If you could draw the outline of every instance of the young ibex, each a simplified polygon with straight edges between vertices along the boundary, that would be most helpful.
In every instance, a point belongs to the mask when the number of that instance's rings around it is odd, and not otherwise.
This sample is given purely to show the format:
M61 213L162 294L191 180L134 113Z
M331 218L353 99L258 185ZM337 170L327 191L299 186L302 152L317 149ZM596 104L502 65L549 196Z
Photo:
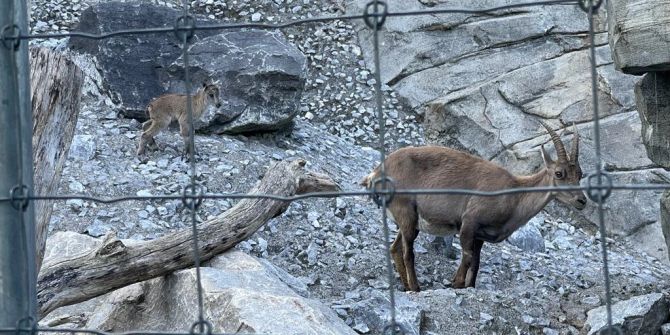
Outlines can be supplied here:
M553 191L555 192L510 194L491 197L456 195L410 195L396 194L388 205L389 215L396 221L399 231L390 249L396 268L406 289L419 292L414 263L413 243L419 231L435 235L460 234L462 253L460 265L452 281L453 288L474 287L480 263L480 252L484 242L497 243L504 240L541 210L550 201L555 198L580 210L586 206L587 200L582 191ZM575 128L571 153L569 157L559 136L547 124L542 123L551 137L557 152L558 160L554 162L541 145L541 150L544 166L539 172L528 176L516 176L496 164L463 152L444 147L431 146L402 148L390 154L385 161L385 173L394 181L396 190L405 189L465 189L483 191L494 191L525 187L549 187L559 185L579 185L582 173L578 160L579 152L579 136ZM371 188L374 180L380 176L380 167L361 180L361 185Z
M184 153L187 153L189 148L188 141L190 128L187 109L187 96L183 94L165 94L151 101L147 107L147 111L150 119L142 124L142 133L137 151L137 155L144 155L147 144L153 148L157 148L154 137L163 129L167 127L173 120L177 120L180 127L180 133L184 141ZM217 108L221 106L218 82L204 84L192 98L192 108L193 120L198 119L204 112L209 105L215 105Z

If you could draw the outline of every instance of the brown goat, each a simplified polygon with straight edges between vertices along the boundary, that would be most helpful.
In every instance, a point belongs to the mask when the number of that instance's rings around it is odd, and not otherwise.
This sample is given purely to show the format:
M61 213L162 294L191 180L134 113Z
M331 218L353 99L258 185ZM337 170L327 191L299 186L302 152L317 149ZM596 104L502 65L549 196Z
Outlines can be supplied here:
M580 210L586 206L587 200L581 191L555 191L512 194L489 197L469 195L412 195L396 194L388 205L387 211L397 224L399 231L390 249L396 268L406 290L420 291L415 271L413 245L419 231L442 236L459 233L462 250L461 263L452 281L453 288L474 287L480 263L480 253L484 242L497 243L503 241L535 215L550 201L555 198ZM385 173L394 181L396 190L405 189L464 189L482 191L494 191L526 187L548 187L560 185L579 185L582 173L578 160L579 150L579 136L575 128L571 153L569 158L559 136L543 122L557 150L558 160L554 162L541 145L541 150L544 166L540 171L528 176L516 176L496 164L463 152L444 147L432 146L402 148L390 154L385 161ZM362 185L371 188L374 180L380 177L380 166L360 181Z
M141 125L143 132L141 135L137 155L144 155L147 144L153 148L157 148L154 137L163 129L167 127L172 121L177 120L180 127L180 133L184 141L184 153L186 154L189 149L188 141L190 130L187 108L187 96L183 94L165 94L151 101L147 107L149 119ZM192 98L192 108L193 120L198 119L204 112L209 105L215 105L217 108L221 106L220 99L220 94L218 83L208 83L203 85Z

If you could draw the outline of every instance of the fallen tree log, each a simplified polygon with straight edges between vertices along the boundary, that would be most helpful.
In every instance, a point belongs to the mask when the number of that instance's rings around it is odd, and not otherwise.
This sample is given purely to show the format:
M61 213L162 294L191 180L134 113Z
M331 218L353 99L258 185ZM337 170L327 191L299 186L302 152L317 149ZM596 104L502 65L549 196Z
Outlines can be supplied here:
M191 229L186 229L154 240L126 246L113 235L107 235L99 248L81 256L54 264L46 263L39 275L37 298L41 317L59 307L84 301L128 285L168 274L194 265L193 252L193 238ZM215 218L198 225L198 243L200 259L206 261L231 248L251 235L268 221L284 212L288 206L288 202L263 198L241 199L235 206ZM269 194L281 196L289 196L317 191L331 191L340 189L336 183L328 176L304 170L305 160L281 161L270 168L262 179L248 194Z
M31 92L33 119L33 132L32 139L34 170L34 194L43 195L55 194L58 188L62 171L74 133L80 109L80 94L84 79L84 72L64 54L44 48L31 48L30 52ZM40 269L43 258L49 223L54 202L50 200L35 201L36 261L36 269Z

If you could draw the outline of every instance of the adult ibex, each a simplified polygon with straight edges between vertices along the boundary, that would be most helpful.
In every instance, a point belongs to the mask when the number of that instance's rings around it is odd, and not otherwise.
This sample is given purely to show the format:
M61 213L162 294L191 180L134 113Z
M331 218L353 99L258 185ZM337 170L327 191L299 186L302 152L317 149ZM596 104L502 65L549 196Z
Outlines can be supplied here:
M586 206L587 200L581 191L555 191L511 194L489 197L469 195L410 195L396 194L388 205L388 211L400 230L390 249L396 268L406 289L413 291L419 291L414 262L413 242L420 231L435 235L459 234L462 252L460 265L452 281L453 288L474 287L480 263L480 253L484 242L497 243L504 240L541 210L550 201L555 198L580 210ZM541 153L545 166L534 174L526 176L516 176L496 164L463 152L444 147L432 146L402 148L390 154L385 161L385 173L395 184L395 189L464 189L482 191L494 191L525 187L548 187L560 185L579 185L582 174L578 159L579 153L579 135L575 128L572 149L569 157L558 134L542 122L551 138L557 151L558 160L554 162L541 145ZM380 166L362 180L361 185L371 188L374 180L380 176Z
M190 129L187 110L187 96L183 94L165 94L151 101L147 107L147 111L150 119L142 124L142 133L140 139L137 155L143 155L147 145L157 148L154 137L163 129L167 127L172 121L177 120L180 127L180 133L184 141L184 153L188 153L188 140ZM205 83L192 98L192 110L193 120L198 119L204 112L209 105L215 105L217 108L221 106L220 99L220 92L218 86L218 81L213 83Z

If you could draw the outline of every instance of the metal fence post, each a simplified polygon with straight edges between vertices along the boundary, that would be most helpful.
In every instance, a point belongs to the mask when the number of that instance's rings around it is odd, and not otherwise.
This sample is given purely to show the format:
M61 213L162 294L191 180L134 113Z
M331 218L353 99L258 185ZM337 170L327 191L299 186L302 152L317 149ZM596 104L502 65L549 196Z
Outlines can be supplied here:
M32 191L32 121L30 97L28 47L27 41L22 41L16 51L12 46L13 40L0 44L0 197L8 197L12 188L25 186L28 191ZM18 321L26 317L35 315L36 307L36 280L34 234L34 207L29 203L25 209L15 202L3 201L0 205L0 327L15 327ZM24 0L0 1L0 31L10 35L16 34L17 30L12 28L14 24L22 34L27 33L27 5Z

